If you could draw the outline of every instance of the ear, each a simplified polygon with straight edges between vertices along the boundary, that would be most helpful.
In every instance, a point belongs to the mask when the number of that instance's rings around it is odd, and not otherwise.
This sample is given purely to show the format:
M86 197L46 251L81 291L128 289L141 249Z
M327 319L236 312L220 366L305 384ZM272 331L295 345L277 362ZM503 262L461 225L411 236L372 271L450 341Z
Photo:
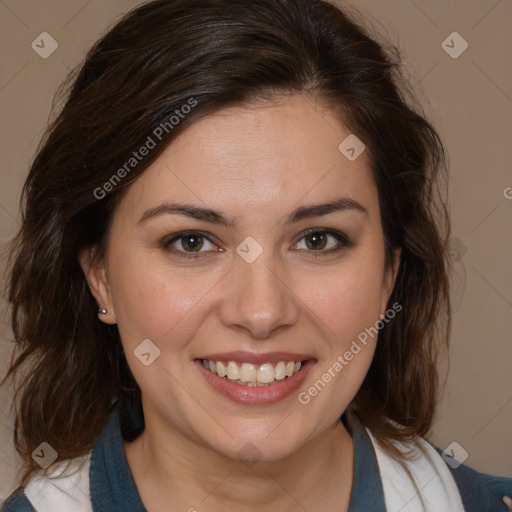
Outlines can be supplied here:
M386 265L384 276L382 291L381 308L385 308L380 314L385 314L385 309L393 289L400 264L401 258L401 247L394 250L393 259L390 263Z
M109 324L115 324L116 320L110 287L108 281L108 277L104 262L97 257L97 249L94 247L84 249L79 256L79 261L84 273L90 289L98 304L98 308L105 308L108 313L99 315L99 319L103 322Z

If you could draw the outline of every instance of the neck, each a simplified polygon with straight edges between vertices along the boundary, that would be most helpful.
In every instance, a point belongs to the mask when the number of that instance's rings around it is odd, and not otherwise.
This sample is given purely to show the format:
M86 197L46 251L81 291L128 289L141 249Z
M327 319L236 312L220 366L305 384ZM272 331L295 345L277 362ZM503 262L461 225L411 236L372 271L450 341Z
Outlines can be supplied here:
M205 445L201 445L167 424L146 420L146 429L134 442L124 444L127 460L143 503L149 512L180 510L220 511L233 508L241 512L260 510L296 511L298 507L308 510L341 511L348 510L353 478L353 445L351 436L340 420L291 455L278 461L256 461L251 464L227 458Z

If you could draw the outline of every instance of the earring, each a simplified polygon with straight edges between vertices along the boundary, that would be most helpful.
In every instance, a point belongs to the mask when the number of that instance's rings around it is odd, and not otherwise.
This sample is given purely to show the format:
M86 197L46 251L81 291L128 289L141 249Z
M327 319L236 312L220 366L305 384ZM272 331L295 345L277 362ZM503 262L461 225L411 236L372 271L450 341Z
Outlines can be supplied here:
M97 312L98 315L103 315L107 313L107 309L103 308L99 308Z

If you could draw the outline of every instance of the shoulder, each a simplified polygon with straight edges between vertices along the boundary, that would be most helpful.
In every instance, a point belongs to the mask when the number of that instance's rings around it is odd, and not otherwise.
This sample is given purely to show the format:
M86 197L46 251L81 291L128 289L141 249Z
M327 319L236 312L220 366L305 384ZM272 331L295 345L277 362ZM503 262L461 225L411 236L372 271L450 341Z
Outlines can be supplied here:
M391 505L391 509L418 510L445 510L469 512L507 512L508 508L503 501L503 496L512 496L512 478L497 476L479 472L449 457L436 446L421 438L409 443L393 443L401 452L411 454L411 458L399 462L387 454L370 433L379 467L387 505Z
M1 508L1 512L21 512L49 510L53 512L67 512L71 510L78 512L92 512L89 488L89 470L91 453L84 456L57 464L51 474L46 475L42 473L33 475L27 484L25 488L19 488L9 496Z
M508 496L512 502L512 478L480 472L460 462L448 455L435 445L432 446L445 462L458 487L464 505L466 510L476 510L484 512L499 512L501 511L506 512L508 509L504 503L503 498Z
M20 488L13 492L6 500L3 504L1 504L0 512L34 512L35 510L26 496L24 490Z
M42 472L33 475L26 486L17 490L8 498L0 512L23 512L27 511L44 512L89 512L96 511L107 512L131 510L141 512L145 510L139 495L125 457L121 424L116 410L111 416L103 431L87 454L77 458L63 461L56 465L48 475Z

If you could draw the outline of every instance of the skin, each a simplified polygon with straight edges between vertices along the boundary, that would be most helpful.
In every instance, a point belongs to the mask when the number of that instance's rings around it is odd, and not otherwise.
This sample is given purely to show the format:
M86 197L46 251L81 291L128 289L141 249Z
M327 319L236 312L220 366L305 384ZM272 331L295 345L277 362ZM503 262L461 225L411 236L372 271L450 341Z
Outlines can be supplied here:
M348 349L355 337L385 314L398 267L398 252L393 267L386 267L377 189L371 175L367 151L351 163L337 148L351 132L332 115L327 107L309 96L294 95L264 104L226 109L197 122L182 133L129 189L116 210L104 260L94 264L94 250L83 253L81 262L98 305L109 310L100 320L118 325L128 363L142 391L146 429L134 442L124 444L127 459L143 502L149 511L187 510L296 511L299 505L307 510L348 510L353 478L353 442L339 418L357 393L371 363L376 341L375 337L306 405L299 403L296 393L273 405L254 406L235 403L212 389L195 367L194 359L210 352L245 351L262 352L287 351L311 354L318 361L299 390L307 390ZM236 229L169 213L138 223L145 212L165 202L179 201L217 210L237 221ZM298 206L324 203L338 197L348 197L363 205L368 214L351 209L306 219L285 227L282 219ZM212 236L203 240L200 258L179 258L178 251L192 251L179 239L173 243L174 253L160 242L184 230L200 230ZM311 228L330 229L345 233L353 243L336 253L314 256L340 244L331 234L318 250L304 231ZM161 350L160 357L146 367L134 355L135 348L148 337ZM263 247L263 253L252 263L245 262L235 249L249 235ZM248 442L258 448L260 460L249 468L236 455Z

